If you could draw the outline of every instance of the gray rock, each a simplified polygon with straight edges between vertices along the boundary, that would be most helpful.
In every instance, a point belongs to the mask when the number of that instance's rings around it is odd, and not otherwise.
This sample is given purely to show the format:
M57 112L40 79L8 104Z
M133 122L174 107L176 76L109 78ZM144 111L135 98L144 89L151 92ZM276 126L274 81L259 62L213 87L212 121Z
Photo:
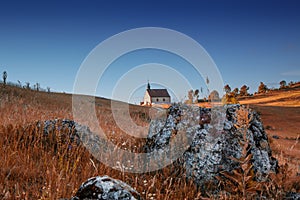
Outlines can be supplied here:
M44 135L46 140L52 139L54 143L55 142L58 142L59 139L60 144L61 142L69 144L71 149L73 144L77 145L84 144L86 148L87 148L91 151L95 152L99 152L101 148L100 147L104 148L106 144L105 139L101 138L98 134L92 132L89 128L89 127L82 125L72 120L66 119L53 119L55 120L38 121L37 120L36 125L41 131Z
M288 200L300 200L300 193L290 192L289 194L288 192L285 199Z
M82 144L91 151L96 152L104 151L107 144L105 140L98 135L90 131L90 129L86 126L81 125L76 122L72 120L66 119L57 119L53 120L39 121L35 123L37 127L45 137L47 139L51 138L53 143L62 140L59 142L64 142L70 145L70 149L73 148L71 144L80 145ZM122 181L113 179L107 176L102 177L98 176L89 179L81 185L76 194L71 200L87 199L120 200L138 200L142 199L137 191Z
M60 134L60 138L65 138L63 139L67 140L72 143L74 142L75 143L78 145L80 144L80 137L78 133L78 131L76 127L80 126L80 125L73 121L68 119L53 119L55 120L38 121L36 124L38 128L42 129L43 134L46 136L50 137L56 133L58 133Z
M107 176L103 176L103 177L98 176L89 179L80 186L74 197L71 198L71 200L93 199L98 200L138 200L142 199L139 193L131 187L125 183L119 180L113 179Z
M215 177L220 175L221 170L229 172L238 167L238 163L229 157L240 158L242 154L242 148L240 143L243 139L243 134L236 128L237 120L237 115L236 111L240 108L240 105L228 105L224 107L220 107L211 109L185 105L181 104L174 104L168 110L168 114L166 119L156 119L151 122L148 136L145 148L145 152L164 152L161 150L168 150L173 138L181 129L187 139L189 146L183 153L182 157L183 163L181 163L184 167L188 178L192 179L199 185L212 180L216 180ZM272 157L268 139L259 116L255 111L249 110L249 116L251 119L246 134L250 147L249 151L253 156L251 161L254 167L255 179L259 181L265 180L266 176L269 172L278 170L278 163L276 159Z

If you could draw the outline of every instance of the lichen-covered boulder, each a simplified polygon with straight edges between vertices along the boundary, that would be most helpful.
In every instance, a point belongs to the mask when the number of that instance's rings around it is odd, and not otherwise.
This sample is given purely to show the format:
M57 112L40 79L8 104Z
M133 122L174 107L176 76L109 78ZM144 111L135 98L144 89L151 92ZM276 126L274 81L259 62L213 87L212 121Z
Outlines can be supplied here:
M69 119L52 119L54 120L38 121L37 120L36 125L43 135L46 140L53 140L47 142L50 142L70 144L78 146L78 145L83 144L91 151L95 152L99 152L101 145L105 144L105 140L99 136L99 134L94 133L86 126Z
M300 193L290 192L289 194L288 192L285 198L287 200L300 200Z
M131 187L125 183L119 180L113 179L107 176L98 176L89 179L80 186L74 197L71 198L71 200L83 200L87 199L102 200L141 200L140 194L135 190Z
M66 119L53 119L55 120L37 121L36 123L37 127L42 130L43 134L48 137L54 136L58 136L55 134L59 133L59 135L60 139L64 139L66 141L73 142L78 145L80 144L80 137L77 129L82 126L72 120Z
M199 186L208 181L215 180L215 177L220 175L220 173L225 171L230 172L238 167L238 162L231 158L241 159L243 149L241 141L247 140L249 148L248 154L252 154L251 162L255 173L255 179L259 181L264 179L269 172L273 171L277 171L278 163L276 159L272 157L268 139L259 116L255 111L248 109L247 116L246 128L239 127L238 114L239 110L247 108L237 105L229 105L217 107L212 109L208 108L202 108L180 104L174 104L168 110L168 114L166 118L156 119L151 122L148 136L145 148L145 152L163 152L164 149L168 149L174 137L178 134L184 134L189 147L184 151L180 160L185 169L188 178L192 178Z

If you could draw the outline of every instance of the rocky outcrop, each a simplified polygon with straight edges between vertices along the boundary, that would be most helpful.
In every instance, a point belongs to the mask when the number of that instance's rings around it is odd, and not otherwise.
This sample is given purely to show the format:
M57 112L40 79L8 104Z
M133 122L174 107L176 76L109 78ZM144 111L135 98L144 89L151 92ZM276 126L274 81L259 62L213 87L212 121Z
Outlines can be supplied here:
M151 122L145 150L147 152L161 152L170 148L173 139L179 134L183 134L189 147L183 152L182 161L188 178L192 178L199 186L208 181L215 180L215 176L220 176L220 172L226 171L230 172L238 167L238 162L231 158L240 159L242 155L242 141L246 140L249 147L248 154L252 154L251 162L253 166L255 174L255 179L259 181L264 180L267 174L271 171L276 171L278 167L278 163L276 159L272 157L268 139L259 116L255 111L249 109L246 117L248 121L246 128L238 127L238 111L245 108L238 105L228 105L224 107L219 107L211 109L179 104L174 104L169 108L167 117L154 120Z
M285 199L288 200L300 200L300 193L291 192L287 194Z
M46 136L51 137L51 135L55 135L55 133L60 133L60 138L62 138L71 142L73 142L77 144L78 146L80 143L80 138L79 134L78 127L82 127L82 126L71 120L67 119L53 119L55 120L38 121L36 124L38 128L42 130L43 134ZM89 130L86 126L86 131L90 131Z
M80 186L74 197L71 198L71 200L96 199L94 200L141 200L140 194L135 190L131 187L122 181L113 179L107 176L103 176L103 177L98 176L89 179Z
M93 133L88 127L80 124L72 120L68 119L56 119L50 120L36 122L36 126L44 136L45 140L54 140L46 143L52 142L57 143L66 143L79 146L78 145L82 144L91 151L95 152L99 152L102 144L103 147L106 143L104 139L97 134Z
M213 108L202 108L180 104L174 104L168 110L167 115L162 115L151 122L146 143L144 150L161 161L158 166L164 166L162 162L176 161L186 172L186 177L193 180L197 185L202 187L206 182L217 182L216 177L222 176L222 172L231 172L239 167L239 163L236 160L243 158L243 145L247 145L248 153L252 155L250 162L253 166L255 176L252 178L258 181L263 181L271 171L277 171L278 167L278 163L276 159L272 157L272 153L269 144L268 139L259 116L255 111L243 107L239 105L230 105ZM63 138L69 138L68 142L78 145L82 143L93 152L100 152L101 147L105 146L105 141L96 134L93 134L88 127L80 125L72 120L50 120L42 122L38 122L38 126L46 136L50 136L54 133L62 134ZM137 192L124 183L106 176L104 177L95 177L82 184L73 199L141 199ZM239 111L247 111L245 119L239 119Z
M39 132L43 134L45 141L46 139L45 145L55 146L60 143L70 144L70 149L74 146L84 145L89 150L95 152L100 152L100 147L104 148L102 147L106 144L105 140L98 135L92 132L87 126L81 125L73 120L65 119L56 119L52 120L40 121L36 122L36 127L38 128ZM90 178L80 186L74 197L71 198L71 200L93 199L98 200L138 200L142 199L139 193L130 186L123 182L119 180L114 179L108 176L99 176Z

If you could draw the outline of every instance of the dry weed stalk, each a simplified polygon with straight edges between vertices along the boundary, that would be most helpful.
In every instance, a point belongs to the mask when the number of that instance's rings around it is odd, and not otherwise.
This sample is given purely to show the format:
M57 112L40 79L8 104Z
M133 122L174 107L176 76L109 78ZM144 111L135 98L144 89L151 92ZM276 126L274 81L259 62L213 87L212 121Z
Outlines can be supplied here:
M253 168L253 164L251 163L252 155L250 152L251 147L249 143L249 139L247 137L247 131L250 125L252 119L252 115L247 111L249 110L245 108L241 107L237 112L236 121L235 127L237 130L238 137L243 136L239 142L242 149L240 158L229 157L230 159L237 163L238 163L238 167L231 172L224 171L219 173L225 178L219 176L218 179L225 188L225 190L236 196L238 196L244 200L251 198L258 193L257 192L261 190L261 184L254 180L255 176Z

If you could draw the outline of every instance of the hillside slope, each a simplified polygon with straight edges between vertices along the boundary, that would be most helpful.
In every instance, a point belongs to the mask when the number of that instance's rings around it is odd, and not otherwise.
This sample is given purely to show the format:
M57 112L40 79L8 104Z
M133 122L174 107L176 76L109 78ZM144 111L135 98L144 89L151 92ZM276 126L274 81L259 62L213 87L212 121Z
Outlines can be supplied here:
M253 96L253 97L244 98L239 101L241 104L248 105L260 113L265 128L268 135L272 142L271 147L278 157L277 158L283 163L288 163L294 166L294 173L300 171L300 128L300 87L296 87L287 89L270 92L266 94Z
M58 199L68 197L73 194L82 182L95 175L109 175L117 179L125 181L134 187L146 197L149 193L157 195L157 199L193 199L200 194L193 183L186 183L184 178L174 181L180 172L177 165L171 165L158 172L139 174L124 173L121 166L117 166L119 170L115 170L98 161L82 146L75 148L68 143L62 142L64 132L59 128L55 130L56 137L46 138L39 134L38 120L42 121L57 118L66 118L73 119L72 110L72 94L38 92L9 86L4 87L0 86L0 161L0 199ZM249 105L260 112L270 140L274 156L278 159L280 164L288 163L291 170L288 174L288 182L279 182L279 187L299 183L300 165L300 146L296 138L299 131L299 107L267 106L255 103ZM144 152L145 139L132 136L118 126L114 119L111 106L111 100L101 98L89 99L90 104L95 110L99 124L106 134L107 139L123 150L129 149L135 153ZM129 118L142 127L147 134L152 109L134 105L129 105L130 118L126 113L127 103L112 101L116 104L117 114L125 118ZM141 134L136 129L132 129L134 136ZM88 123L90 115L82 116ZM271 138L276 135L279 139Z
M23 125L32 122L36 120L44 120L58 118L64 118L73 119L72 112L72 94L60 93L53 93L41 92L10 86L5 87L0 83L0 114L1 112L0 121L0 125L14 124L18 124ZM133 114L140 114L144 112L148 112L148 108L139 106L133 105L117 101L113 101L108 99L98 97L94 97L92 102L94 105L97 112L103 115L111 113L111 103L114 102L115 105L122 107L129 107L130 113ZM89 96L79 95L83 98Z
M268 106L273 106L292 107L300 107L300 88L292 88L288 89L274 91L271 91L265 94L262 94L249 97L240 99L239 103L244 104L252 104Z

